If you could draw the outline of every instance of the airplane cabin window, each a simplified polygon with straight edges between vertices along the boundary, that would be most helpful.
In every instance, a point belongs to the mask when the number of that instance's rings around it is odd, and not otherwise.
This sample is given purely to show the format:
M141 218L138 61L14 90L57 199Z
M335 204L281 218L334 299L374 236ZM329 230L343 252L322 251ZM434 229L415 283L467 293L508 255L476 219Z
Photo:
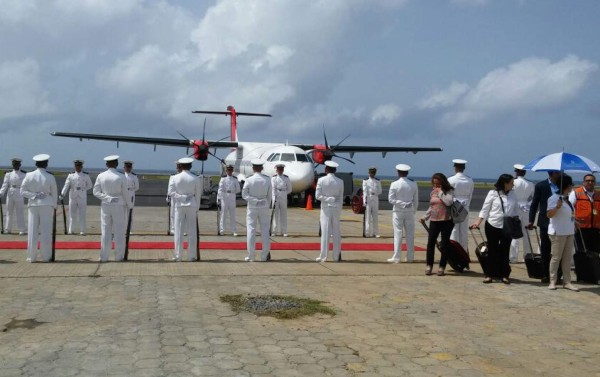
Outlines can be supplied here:
M268 161L278 161L279 159L280 154L278 153L274 153L269 156Z
M272 161L275 155L276 154L271 154L267 159L267 161Z
M296 154L296 160L302 162L310 162L308 156L305 154Z
M281 157L281 161L295 161L295 154L291 153L282 153Z

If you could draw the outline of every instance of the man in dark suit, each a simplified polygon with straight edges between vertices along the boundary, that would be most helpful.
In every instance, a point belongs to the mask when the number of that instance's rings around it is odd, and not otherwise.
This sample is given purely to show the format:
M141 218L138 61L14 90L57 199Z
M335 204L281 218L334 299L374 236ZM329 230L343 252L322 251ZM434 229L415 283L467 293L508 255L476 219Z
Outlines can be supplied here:
M560 171L549 171L547 180L538 182L535 186L533 197L530 208L528 229L533 229L533 225L535 221L536 214L539 209L539 214L537 224L540 230L540 250L544 267L544 277L541 282L549 282L549 267L551 256L551 245L548 233L549 219L547 216L547 202L549 197L554 193L558 191L558 186L560 175Z

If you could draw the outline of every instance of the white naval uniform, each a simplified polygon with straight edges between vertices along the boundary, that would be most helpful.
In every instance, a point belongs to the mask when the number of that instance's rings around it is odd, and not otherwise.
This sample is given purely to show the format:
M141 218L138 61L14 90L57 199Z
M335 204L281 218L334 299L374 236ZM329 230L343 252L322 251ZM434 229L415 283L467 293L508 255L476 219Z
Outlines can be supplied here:
M217 198L221 206L221 211L219 228L220 234L224 234L225 228L226 217L228 217L232 233L237 233L236 216L236 194L240 193L241 191L240 185L238 179L233 175L231 176L226 176L222 177L219 183Z
M20 233L25 233L26 229L24 217L24 211L25 207L24 203L24 199L20 192L22 180L25 178L26 172L21 170L14 170L5 172L3 183L0 189L0 198L6 194L5 230L5 233L10 233L12 230L14 219L16 218L17 227Z
M58 195L56 181L54 176L43 168L37 168L34 172L27 173L21 184L20 194L28 200L28 260L34 262L36 259L38 240L40 244L40 250L43 261L48 262L52 256L52 243L54 212L57 206L57 201Z
M332 173L329 173L325 176L318 179L315 196L321 203L320 218L321 234L320 261L326 261L329 247L329 237L333 236L333 247L332 251L334 261L339 261L341 254L341 246L340 217L342 208L343 200L344 185L343 181Z
M370 177L363 180L362 186L363 194L363 203L366 207L365 214L365 233L367 237L378 236L379 234L378 220L379 196L382 192L381 181L377 178L372 178Z
M271 179L267 176L257 172L247 179L242 190L242 198L247 201L247 214L246 218L247 228L247 248L249 261L253 261L255 257L256 240L257 224L260 223L262 247L261 261L266 261L270 250L270 239L269 228L270 218L269 214L270 202L272 195Z
M512 191L515 193L516 199L518 204L517 213L520 218L522 224L529 224L529 210L535 188L535 184L521 176L520 176L514 179L514 186ZM510 261L514 262L518 261L519 243L522 239L523 245L523 258L526 254L531 253L531 246L527 239L526 240L527 235L519 239L513 239L510 248Z
M169 206L170 226L169 232L174 235L175 227L174 219L175 213L175 207L171 201L171 197L167 194L166 198L166 202L167 202ZM178 174L179 173L172 173L169 179L168 186L169 187L171 186L171 182L174 176Z
M67 177L61 192L62 197L66 196L67 192L69 193L69 221L68 230L69 234L73 234L75 231L75 226L74 224L77 218L79 221L79 232L86 233L86 219L87 197L87 191L93 188L92 181L87 172L72 172Z
M407 261L411 263L414 259L415 214L418 206L418 188L415 182L405 177L401 177L392 183L389 190L388 199L389 203L393 205L393 220L394 242L394 252L392 259L396 262L401 260L403 228L405 230L405 234L407 249Z
M126 231L125 214L132 204L128 199L127 181L123 173L118 172L115 168L111 168L99 174L93 187L93 195L101 201L101 244L100 261L105 262L108 260L111 247L111 235L115 245L115 261L122 261L124 257L125 247L125 235Z
M291 181L287 175L283 174L282 175L276 174L271 178L272 192L272 199L274 211L273 214L273 234L279 233L282 235L287 233L287 197L292 191L292 186Z
M200 207L202 191L203 191L202 180L196 175L187 170L183 170L182 172L174 176L169 180L168 195L171 199L172 205L175 209L174 224L175 222L174 233L174 260L180 261L184 248L184 234L187 233L188 237L188 260L193 261L197 260L197 256L196 251L198 250L197 239L197 217Z
M463 173L460 172L448 178L448 181L454 189L454 199L460 202L464 206L467 211L469 211L470 204L474 188L474 183L471 178ZM468 253L468 235L469 221L467 220L454 225L450 239L458 242Z
M129 173L125 172L124 174L127 181L127 191L128 195L127 197L130 204L131 205L127 207L130 209L134 208L135 204L135 192L139 190L139 181L137 176L134 172ZM129 220L129 210L127 210L125 214L125 226L126 228ZM134 227L132 223L131 229Z

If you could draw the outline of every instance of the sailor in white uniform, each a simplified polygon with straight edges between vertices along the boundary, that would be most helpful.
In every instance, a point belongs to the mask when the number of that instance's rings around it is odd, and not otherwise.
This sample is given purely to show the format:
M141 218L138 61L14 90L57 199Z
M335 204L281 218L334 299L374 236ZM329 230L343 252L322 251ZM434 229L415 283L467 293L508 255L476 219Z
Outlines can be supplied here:
M78 219L79 225L80 235L86 235L86 220L87 198L87 191L93 188L93 185L90 177L88 173L82 171L84 161L78 159L74 161L75 171L69 174L66 179L58 200L62 200L69 193L69 215L68 234L75 234L75 223Z
M37 169L27 174L22 182L20 190L22 196L28 199L28 237L27 262L35 262L37 255L37 246L39 241L42 259L45 263L51 261L53 242L52 243L54 212L57 206L58 192L55 177L46 170L50 156L46 154L40 154L33 157Z
M369 177L363 180L362 186L363 198L363 203L366 207L365 212L365 231L366 237L374 237L379 238L378 216L379 204L379 196L382 192L381 183L379 179L375 177L377 170L375 167L370 167L368 170Z
M175 228L174 216L175 214L175 207L171 202L171 198L168 194L166 197L166 201L169 206L170 226L169 233L174 236ZM175 175L179 174L182 170L181 165L177 160L176 163L176 173L171 174L170 179L169 177L168 188L171 184L171 181Z
M467 161L462 159L454 159L452 161L454 165L454 169L456 174L448 178L448 181L454 189L454 199L460 202L468 212L474 188L474 183L472 179L464 173ZM468 253L468 232L469 224L467 220L454 225L450 239L458 242Z
M333 247L332 251L334 261L338 262L341 261L341 242L340 219L343 201L344 184L342 180L334 175L339 165L335 162L330 160L325 162L325 168L326 176L319 178L316 189L315 196L321 203L320 217L321 239L320 255L316 259L317 262L325 262L327 258L330 237L333 237Z
M241 192L240 184L237 177L233 176L234 166L232 165L226 165L226 176L222 177L220 181L217 195L217 199L220 205L221 212L220 217L219 231L220 235L224 235L225 229L225 224L228 217L230 226L233 236L237 236L236 211L236 195Z
M291 181L288 176L284 174L285 164L279 162L276 166L276 174L271 178L273 211L273 235L278 233L287 238L287 197L292 191L292 186Z
M15 219L20 236L26 234L26 230L24 212L25 207L24 203L24 199L20 192L22 180L25 178L26 172L20 169L22 160L19 158L13 158L11 161L13 170L5 172L3 183L0 189L0 198L6 194L6 208L4 233L9 234L11 233Z
M125 214L133 204L129 199L127 187L127 180L124 175L117 170L119 155L112 155L104 158L108 169L98 175L93 188L93 195L101 201L101 243L100 262L104 262L108 261L111 244L111 238L114 242L115 246L115 261L123 261L125 250L125 235L126 231Z
M514 164L515 176L513 190L512 190L515 194L518 206L517 209L517 213L521 220L522 224L529 224L529 209L532 201L535 188L535 184L524 178L526 172L522 164ZM532 252L531 246L525 236L520 239L513 239L510 248L510 262L518 262L519 246L519 242L522 241L523 245L523 257L527 254Z
M416 183L407 177L411 166L404 164L397 164L396 168L399 178L391 184L389 191L388 198L389 203L393 205L394 255L386 261L393 263L399 263L401 259L403 228L405 231L405 235L407 248L406 261L410 263L414 261L414 244L415 222L415 215L418 205L418 188Z
M172 204L175 208L175 215L174 219L175 225L174 233L175 253L173 260L180 261L184 248L184 240L186 233L188 237L188 261L196 261L198 248L197 239L197 217L200 207L203 184L201 178L190 172L192 165L193 159L189 157L185 157L178 160L181 165L182 171L169 180L168 196L171 197Z
M129 160L124 161L124 174L126 178L127 182L128 200L130 203L129 209L133 209L135 205L135 197L136 193L139 189L139 182L138 178L136 174L132 172L132 168L133 162ZM129 213L131 212L127 209L125 217L125 226L127 227L129 220Z
M256 235L258 223L260 226L261 232L262 250L260 260L264 262L268 260L270 252L270 239L269 231L270 215L269 211L272 192L271 179L262 173L264 161L257 159L253 159L251 163L253 167L254 174L246 180L242 192L242 198L247 201L247 214L246 218L247 230L247 247L248 255L245 259L248 263L255 260Z

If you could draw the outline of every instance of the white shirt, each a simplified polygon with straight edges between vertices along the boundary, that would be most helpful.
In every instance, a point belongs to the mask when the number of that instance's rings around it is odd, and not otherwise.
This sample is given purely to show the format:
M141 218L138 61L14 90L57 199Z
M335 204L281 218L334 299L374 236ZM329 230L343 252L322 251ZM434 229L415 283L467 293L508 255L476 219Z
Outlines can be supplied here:
M415 182L405 177L401 177L392 183L389 190L388 197L389 203L393 205L393 211L404 211L409 210L416 212L418 205L418 188Z
M66 195L67 191L69 191L70 198L82 198L87 196L87 191L93 188L93 185L91 179L87 173L81 172L71 172L67 177L61 193L62 197Z
M233 176L228 176L222 177L219 183L218 193L217 196L218 200L231 199L235 200L236 193L240 193L241 189L238 179L232 175Z
M479 214L479 217L487 220L490 224L496 228L503 228L504 216L516 216L517 214L516 210L518 205L516 200L515 193L511 190L507 195L500 191L500 198L497 190L490 190L487 195L482 208ZM504 211L503 212L502 203L504 207ZM500 200L502 200L501 204Z
M39 206L50 206L56 209L57 205L57 197L58 197L56 181L54 176L46 171L44 168L38 168L37 170L27 173L21 184L20 192L22 196L28 199L28 206L32 207Z
M5 174L2 186L0 189L0 197L4 196L5 193L8 193L9 196L16 195L20 195L20 190L22 182L25 177L26 173L21 170L13 170L5 173Z
M292 192L292 186L291 181L288 176L284 174L280 175L276 174L271 179L272 188L273 194L273 199L280 197L285 197Z
M264 174L256 172L256 173L247 179L242 190L242 198L247 201L249 209L256 208L269 208L272 195L271 179Z
M187 170L183 170L182 172L171 177L169 181L168 196L172 198L172 201L175 207L194 207L199 210L201 202L201 198L203 190L203 182L199 177Z
M132 204L129 200L125 200L128 196L127 186L127 182L125 175L110 167L107 171L99 174L93 187L93 193L96 198L100 199L103 205L127 205L128 208L131 208Z
M370 177L368 178L363 180L362 185L363 192L363 196L366 200L367 199L372 196L374 197L378 197L382 192L381 182L376 178L372 178Z
M328 173L327 175L318 179L317 184L315 195L315 198L321 202L322 206L342 208L344 185L343 181L332 173Z
M567 203L570 203L568 199L564 199L561 207L552 218L549 218L548 234L557 235L572 235L575 233L574 212L573 208ZM550 210L556 208L560 196L558 194L554 194L547 200L547 209Z
M533 196L535 185L530 181L526 179L521 176L514 179L514 186L512 190L515 194L517 202L520 208L524 212L529 212L529 210Z
M474 183L472 179L468 176L460 172L448 178L448 181L454 189L454 198L463 204L468 210L474 189Z

